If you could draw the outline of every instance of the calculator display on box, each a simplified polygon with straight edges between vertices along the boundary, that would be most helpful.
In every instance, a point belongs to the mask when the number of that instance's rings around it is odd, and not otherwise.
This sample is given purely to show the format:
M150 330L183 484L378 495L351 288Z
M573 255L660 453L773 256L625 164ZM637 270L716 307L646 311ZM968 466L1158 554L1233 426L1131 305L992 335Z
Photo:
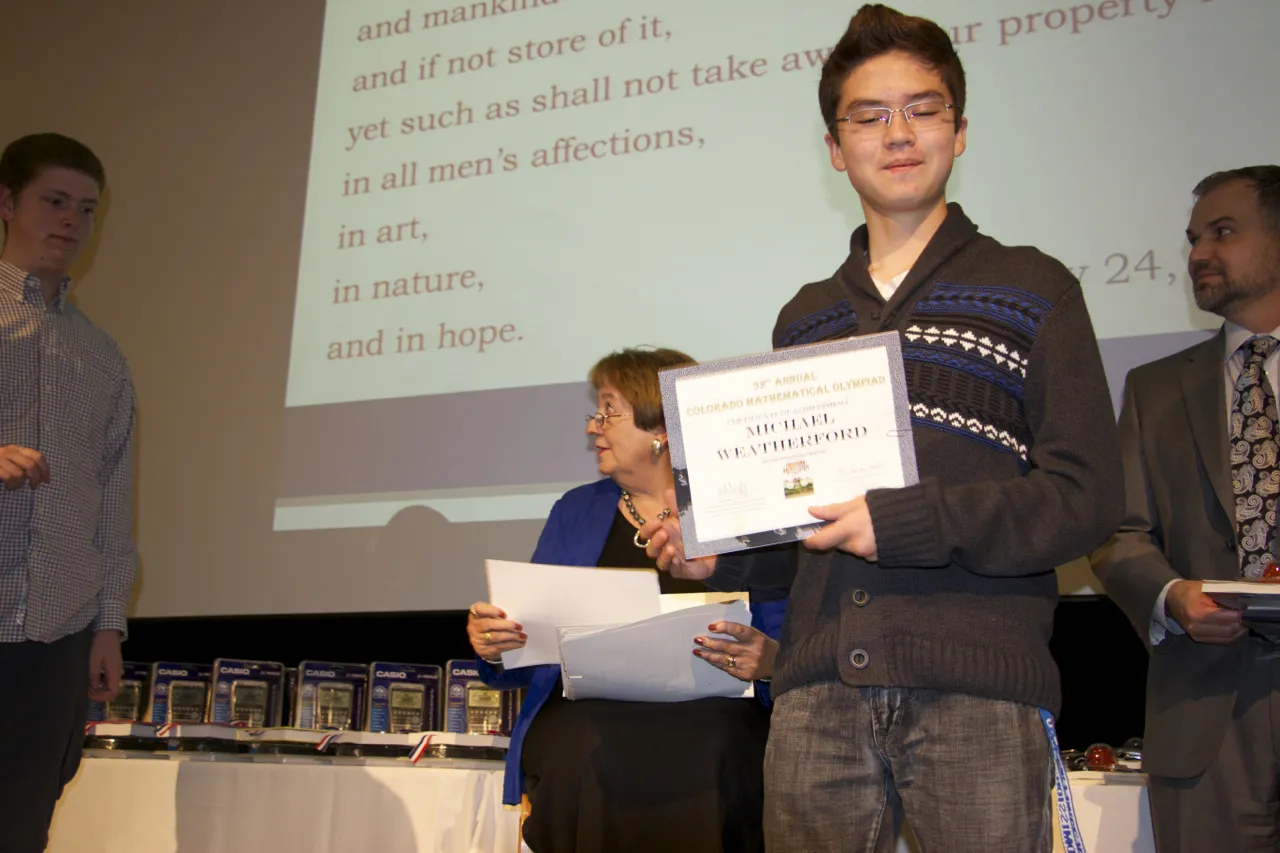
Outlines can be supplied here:
M470 682L467 686L466 699L467 721L467 734L485 734L499 731L501 727L501 692L486 685L482 682Z
M348 683L331 682L318 684L315 691L314 720L318 729L343 730L350 728L352 721L352 713L354 701L354 688Z
M265 725L269 704L269 688L265 682L237 680L232 682L230 690L230 722L242 722L252 727L259 727Z
M168 687L168 699L165 722L204 722L206 713L207 687L204 682L181 681L171 681Z
M122 680L116 698L105 703L105 720L137 720L141 719L143 697L143 686L140 681L132 680Z
M389 691L389 703L390 731L414 733L422 730L424 721L425 689L421 684L398 684L391 687Z

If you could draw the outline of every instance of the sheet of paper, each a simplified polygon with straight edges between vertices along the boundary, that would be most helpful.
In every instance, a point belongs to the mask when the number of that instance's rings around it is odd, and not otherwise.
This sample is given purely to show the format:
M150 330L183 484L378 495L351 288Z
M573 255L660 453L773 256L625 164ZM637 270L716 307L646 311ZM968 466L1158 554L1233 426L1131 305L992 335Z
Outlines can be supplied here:
M503 610L510 618L523 626L529 640L523 648L503 653L503 666L509 669L560 662L556 628L567 626L620 625L645 619L661 613L658 575L656 570L558 566L493 560L486 560L486 571L490 602Z
M708 604L725 603L736 601L749 601L749 592L745 591L729 592L681 593L664 594L660 595L660 608L662 613L671 613L680 610Z
M711 362L662 372L660 379L686 557L706 556L802 539L822 525L808 511L813 506L848 501L873 488L898 488L918 481L899 334L886 333Z
M708 635L707 626L720 620L750 624L750 614L746 601L700 605L681 609L638 622L588 634L564 634L560 644L562 675L566 697L575 700L598 698L622 701L668 702L713 697L744 697L753 695L753 686L692 655L694 636Z

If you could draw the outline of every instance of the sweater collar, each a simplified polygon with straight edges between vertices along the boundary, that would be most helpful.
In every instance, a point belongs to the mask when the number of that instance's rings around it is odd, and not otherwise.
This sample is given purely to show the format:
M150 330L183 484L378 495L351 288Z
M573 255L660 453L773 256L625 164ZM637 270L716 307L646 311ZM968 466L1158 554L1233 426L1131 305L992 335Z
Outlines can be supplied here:
M979 229L966 215L958 203L950 202L947 206L947 215L905 278L895 292L891 302L897 304L919 288L922 283L932 280L937 270L977 235ZM837 278L845 289L880 298L876 287L868 271L868 229L864 224L854 231L850 239L850 254L837 273Z

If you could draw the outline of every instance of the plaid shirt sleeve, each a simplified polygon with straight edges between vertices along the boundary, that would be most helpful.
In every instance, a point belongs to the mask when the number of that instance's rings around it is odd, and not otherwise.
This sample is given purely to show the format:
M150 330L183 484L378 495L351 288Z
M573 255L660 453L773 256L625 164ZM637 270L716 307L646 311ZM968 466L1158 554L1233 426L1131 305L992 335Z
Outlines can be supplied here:
M138 569L138 555L133 533L134 483L134 465L133 452L136 415L134 389L126 366L116 394L114 409L107 429L102 472L103 499L99 522L94 535L94 543L103 555L103 586L98 598L98 612L92 624L94 630L120 630L123 639L127 637L126 615Z

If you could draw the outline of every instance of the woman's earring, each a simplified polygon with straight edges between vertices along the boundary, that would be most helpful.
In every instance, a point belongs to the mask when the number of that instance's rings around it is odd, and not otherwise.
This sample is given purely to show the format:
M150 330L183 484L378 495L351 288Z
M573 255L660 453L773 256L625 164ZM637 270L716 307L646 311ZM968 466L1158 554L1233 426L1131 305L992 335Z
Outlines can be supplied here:
M653 455L657 457L661 456L664 446L662 440L656 437L653 441L651 446Z

